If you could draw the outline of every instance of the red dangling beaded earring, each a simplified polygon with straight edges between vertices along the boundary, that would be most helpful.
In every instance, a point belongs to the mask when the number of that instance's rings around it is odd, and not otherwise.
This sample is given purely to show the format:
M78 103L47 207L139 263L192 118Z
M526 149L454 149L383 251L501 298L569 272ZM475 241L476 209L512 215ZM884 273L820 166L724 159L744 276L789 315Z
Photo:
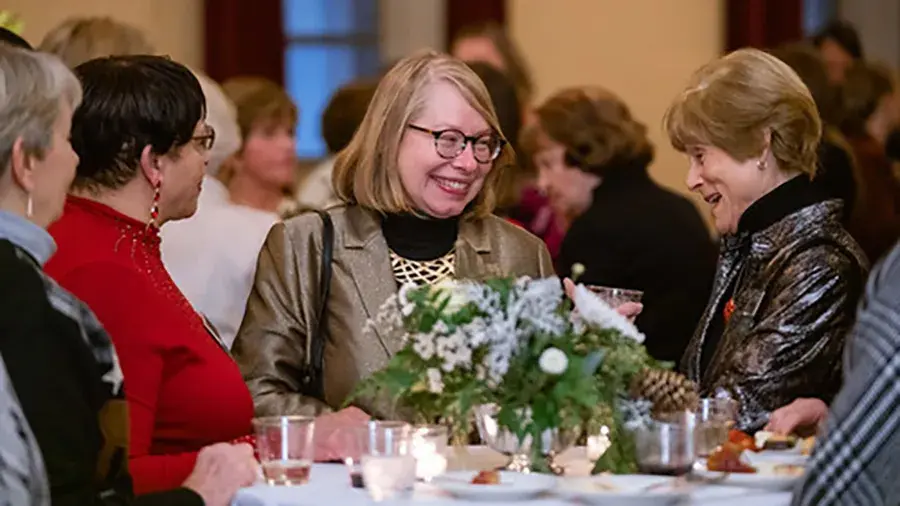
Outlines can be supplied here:
M150 218L147 225L148 229L152 227L159 228L158 217L159 219L159 209L160 193L161 181L158 181L155 185L155 190L154 195L150 209Z

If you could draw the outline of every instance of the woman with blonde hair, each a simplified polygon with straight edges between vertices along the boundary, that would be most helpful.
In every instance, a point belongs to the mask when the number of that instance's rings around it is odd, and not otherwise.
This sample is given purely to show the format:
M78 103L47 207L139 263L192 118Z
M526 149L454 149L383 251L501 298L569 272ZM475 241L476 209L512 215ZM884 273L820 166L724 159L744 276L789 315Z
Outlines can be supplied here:
M673 146L691 158L686 184L707 202L722 243L711 297L680 365L708 396L725 390L740 402L739 428L753 431L765 425L771 411L803 396L831 400L840 385L842 342L853 321L855 305L862 291L868 265L864 253L841 225L841 203L822 194L810 180L816 169L816 153L823 129L813 98L798 76L781 60L758 50L744 48L701 67L666 112L665 125Z
M474 279L504 275L544 277L553 273L549 255L541 240L493 214L500 171L510 155L486 88L470 68L457 59L433 52L420 52L399 62L382 78L365 117L349 146L339 154L334 171L334 188L345 206L329 209L324 220L315 214L301 215L273 227L260 255L256 278L233 351L253 395L257 414L307 414L339 409L361 379L382 368L403 344L386 336L366 337L363 325L401 285L435 283L449 278ZM365 401L359 406L373 415L391 416L386 405Z
M118 55L151 54L155 52L153 45L149 42L142 31L135 27L108 17L85 17L68 19L47 33L37 49L56 55L71 69L93 58Z

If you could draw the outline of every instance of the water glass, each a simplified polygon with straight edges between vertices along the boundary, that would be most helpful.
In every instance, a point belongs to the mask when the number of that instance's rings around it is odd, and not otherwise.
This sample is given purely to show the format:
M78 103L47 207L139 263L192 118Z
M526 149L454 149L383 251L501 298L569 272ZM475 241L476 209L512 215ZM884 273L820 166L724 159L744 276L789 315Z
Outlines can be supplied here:
M447 427L435 425L418 425L413 430L413 454L416 459L416 474L417 478L429 483L433 478L442 474L446 471L448 464L446 454L448 447L449 433Z
M416 478L416 459L413 453L413 431L410 425L400 422L370 422L367 434L367 448L361 459L364 484L371 498L376 502L407 497L411 494Z
M314 433L315 423L314 418L303 416L279 416L252 419L256 435L256 448L267 485L289 486L306 484L309 480L310 472L314 456Z
M695 444L698 457L707 457L717 448L727 441L729 431L736 421L738 413L738 404L735 400L727 398L702 398L699 403L695 413Z
M613 308L616 308L627 302L640 303L644 292L637 290L633 290L595 285L587 285L587 288L592 292L597 295L609 305Z
M681 476L691 472L695 457L693 430L689 425L683 423L654 421L632 431L636 447L636 456L640 473L647 474L673 476Z

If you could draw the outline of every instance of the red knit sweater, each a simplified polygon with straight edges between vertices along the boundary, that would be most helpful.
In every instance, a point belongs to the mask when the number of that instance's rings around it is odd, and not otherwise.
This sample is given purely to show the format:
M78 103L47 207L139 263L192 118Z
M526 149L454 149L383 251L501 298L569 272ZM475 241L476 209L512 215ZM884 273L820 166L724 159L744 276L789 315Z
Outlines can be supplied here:
M253 411L252 400L236 364L207 331L201 318L176 287L161 262L158 231L93 201L69 197L63 217L49 230L59 246L57 253L46 266L46 272L90 307L110 334L118 354L125 381L125 391L130 417L130 467L136 494L173 488L181 484L193 468L197 451L213 443L229 441L250 434Z

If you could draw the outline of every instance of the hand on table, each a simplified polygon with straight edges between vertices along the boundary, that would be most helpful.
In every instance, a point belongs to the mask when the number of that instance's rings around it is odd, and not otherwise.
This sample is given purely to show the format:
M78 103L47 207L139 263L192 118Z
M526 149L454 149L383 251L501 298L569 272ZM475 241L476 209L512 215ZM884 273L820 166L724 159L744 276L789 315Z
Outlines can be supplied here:
M359 448L356 439L348 436L347 430L361 430L370 419L369 415L355 407L349 407L337 412L323 415L316 418L315 424L315 461L325 461L342 460L348 456L359 457L358 453L362 452L362 448Z
M643 304L632 302L626 302L615 308L618 313L632 321L640 314L643 308ZM574 302L575 300L575 294L576 284L570 279L566 277L563 281L566 295Z
M813 398L798 398L791 403L772 412L765 430L782 435L788 435L800 430L805 430L814 432L817 425L826 419L828 412L828 407L823 401Z
M259 475L259 468L253 454L253 448L247 444L240 444L220 443L202 448L197 457L193 471L183 484L184 487L192 490L201 496L206 506L230 506L233 497L240 488L252 485Z

